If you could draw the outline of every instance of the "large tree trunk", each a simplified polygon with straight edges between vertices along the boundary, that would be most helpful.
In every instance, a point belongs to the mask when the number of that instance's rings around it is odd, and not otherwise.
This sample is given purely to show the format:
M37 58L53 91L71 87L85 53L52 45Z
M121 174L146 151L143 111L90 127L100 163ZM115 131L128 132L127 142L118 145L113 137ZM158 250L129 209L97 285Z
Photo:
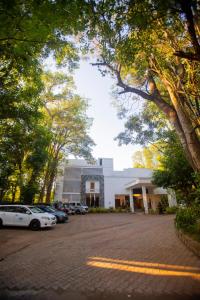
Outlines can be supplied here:
M194 171L200 172L200 142L195 130L189 117L183 106L181 99L165 77L161 74L158 75L165 86L169 94L172 105L170 105L165 101L163 99L159 91L153 78L150 75L150 79L154 86L154 91L152 95L154 96L153 101L164 113L174 128L179 138L185 152L187 159Z
M44 180L43 183L42 187L40 191L39 198L39 202L42 203L44 202L45 191L47 188L49 173L49 162L48 162L45 172Z
M58 159L58 152L56 156L57 157L55 157L53 162L52 162L50 174L49 179L47 185L46 199L46 203L50 203L51 199L51 194L53 185L56 175L57 171Z
M51 195L53 184L56 174L55 170L52 170L49 180L47 187L46 197L46 201L45 201L46 203L50 203L51 199Z
M193 161L193 158L188 147L188 144L183 130L177 115L176 111L169 105L161 99L156 97L154 101L154 102L158 107L158 108L162 110L162 111L166 116L172 126L175 130L179 138L184 150L186 156L188 161L193 169L196 170L196 166Z
M190 154L190 156L192 160L192 164L191 164L194 170L200 172L200 142L195 130L179 98L179 97L176 92L174 92L170 85L166 82L166 86L171 99L173 105L176 112L183 131L185 137L186 145L183 145L183 142L182 144L185 150L187 146L187 148ZM188 154L186 152L187 156L188 158Z
M169 104L164 100L163 99L157 87L154 79L152 75L150 74L149 78L149 82L151 83L152 100L151 101L155 103L160 110L166 115L166 117L170 122L172 126L175 130L179 138L184 150L189 163L194 170L197 170L191 151L188 145L188 142L186 138L185 133L182 127L182 120L180 119L179 118L175 107ZM167 86L168 82L163 77L162 79L166 86Z

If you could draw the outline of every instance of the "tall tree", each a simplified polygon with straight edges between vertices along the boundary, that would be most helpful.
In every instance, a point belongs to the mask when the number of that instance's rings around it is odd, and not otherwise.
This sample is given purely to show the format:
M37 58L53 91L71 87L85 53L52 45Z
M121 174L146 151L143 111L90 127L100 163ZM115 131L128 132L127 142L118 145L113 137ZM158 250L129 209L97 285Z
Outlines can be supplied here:
M47 151L50 141L50 136L54 134L42 120L42 109L44 104L40 96L43 90L42 73L43 75L42 65L43 59L50 55L56 59L57 65L67 66L70 71L76 66L78 60L77 49L76 45L73 41L73 36L84 29L88 19L83 12L87 9L88 4L82 0L68 1L52 1L16 0L8 1L4 0L0 2L0 23L1 27L0 38L0 146L1 151L0 160L1 173L3 177L0 183L2 195L8 194L13 190L12 197L14 200L17 188L22 198L26 201L32 201L38 189L40 183L40 176L47 159L51 155Z
M155 144L153 145L148 146L150 147L145 147L142 149L135 152L134 153L132 157L133 161L133 167L136 168L142 168L157 169L161 166L160 165L159 161L161 157L161 145L157 145Z
M95 37L95 46L98 42L98 50L101 55L98 62L94 64L101 68L102 72L109 72L116 77L120 94L134 94L140 99L142 98L155 104L164 114L176 131L189 162L194 170L200 171L200 163L199 118L200 114L199 105L199 83L200 79L199 66L198 62L182 59L174 55L181 49L188 49L189 47L193 50L194 44L191 40L191 32L189 31L187 15L182 6L182 1L178 1L180 4L175 12L174 2L170 1L163 4L159 1L100 1L92 3L92 13L93 17L92 28L92 32ZM197 1L189 1L190 6ZM172 13L171 5L174 9Z
M1 27L0 38L0 95L1 99L0 118L24 117L24 115L28 115L31 108L29 104L33 96L36 100L41 90L41 60L51 54L56 58L57 64L67 65L70 69L74 67L78 59L75 43L72 38L73 35L84 29L84 25L87 21L82 12L86 4L82 0L68 1L52 1L16 0L10 1L4 0L0 2L0 23ZM29 83L28 89L24 89L24 81ZM27 111L27 114L22 114L20 107Z
M86 158L88 160L92 160L91 147L95 144L88 135L88 131L91 121L86 114L87 105L86 101L76 94L74 90L74 86L72 78L61 73L57 73L53 74L49 72L44 76L44 81L46 89L42 96L41 96L45 104L46 123L52 135L51 142L48 148L49 157L46 165L43 182L40 195L40 201L43 201L45 193L46 195L46 202L50 202L51 194L59 163L64 155L72 154Z

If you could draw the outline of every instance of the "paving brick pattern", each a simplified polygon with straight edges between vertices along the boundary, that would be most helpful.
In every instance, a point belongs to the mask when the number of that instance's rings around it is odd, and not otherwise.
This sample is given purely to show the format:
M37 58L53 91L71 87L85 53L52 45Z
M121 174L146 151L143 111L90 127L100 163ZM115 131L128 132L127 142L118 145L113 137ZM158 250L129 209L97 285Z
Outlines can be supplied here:
M47 293L52 290L57 294L64 292L94 293L110 293L130 296L135 294L149 297L164 296L185 297L200 296L200 260L182 244L175 234L173 223L173 216L151 216L124 214L103 214L99 215L71 216L68 224L60 224L51 230L44 230L37 232L32 232L26 229L1 229L0 234L0 294L6 291L19 293L29 291L33 294Z

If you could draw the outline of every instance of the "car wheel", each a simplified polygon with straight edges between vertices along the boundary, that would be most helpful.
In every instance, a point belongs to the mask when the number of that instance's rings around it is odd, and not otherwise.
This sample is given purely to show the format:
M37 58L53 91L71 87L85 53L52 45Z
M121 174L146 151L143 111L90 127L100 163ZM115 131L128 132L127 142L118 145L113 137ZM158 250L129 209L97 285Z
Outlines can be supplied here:
M0 220L0 228L4 227L3 226L3 222L1 218Z
M40 229L40 224L39 220L32 220L30 224L30 226L31 230L36 231Z

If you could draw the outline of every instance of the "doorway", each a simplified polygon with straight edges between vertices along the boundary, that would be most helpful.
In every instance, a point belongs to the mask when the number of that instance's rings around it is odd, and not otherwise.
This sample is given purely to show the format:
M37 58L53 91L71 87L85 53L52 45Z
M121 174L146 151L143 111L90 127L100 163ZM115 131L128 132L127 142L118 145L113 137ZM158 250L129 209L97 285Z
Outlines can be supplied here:
M86 205L89 207L99 207L99 194L96 194L92 193L90 194L86 194Z

